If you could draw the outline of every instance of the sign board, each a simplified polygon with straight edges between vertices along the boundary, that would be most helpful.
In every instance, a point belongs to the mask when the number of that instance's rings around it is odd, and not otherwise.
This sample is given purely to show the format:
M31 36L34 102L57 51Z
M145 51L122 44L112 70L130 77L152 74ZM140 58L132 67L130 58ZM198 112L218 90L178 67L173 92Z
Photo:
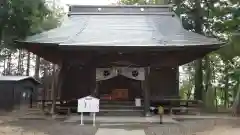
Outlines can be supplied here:
M78 112L99 112L99 99L95 98L91 96L86 96L88 97L85 97L78 99Z

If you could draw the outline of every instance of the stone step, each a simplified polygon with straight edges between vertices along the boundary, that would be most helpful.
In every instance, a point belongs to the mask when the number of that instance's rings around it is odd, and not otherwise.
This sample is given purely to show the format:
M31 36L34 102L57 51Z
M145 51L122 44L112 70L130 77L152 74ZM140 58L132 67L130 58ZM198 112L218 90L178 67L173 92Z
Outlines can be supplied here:
M137 111L141 112L144 110L142 109L137 110L133 109L100 109L100 112L139 112Z
M121 109L117 110L116 109L112 110L106 109L102 110L102 108L99 113L96 114L99 116L143 116L143 110L137 110L139 111L133 110L119 110Z
M106 105L104 104L113 105L127 105L132 106L130 105L134 106L135 104L135 102L133 101L113 101L103 100L101 101L100 99L100 105Z
M101 106L100 104L100 109L105 109L109 108L114 109L141 109L144 107L139 107L131 105L116 105L106 104L102 104Z

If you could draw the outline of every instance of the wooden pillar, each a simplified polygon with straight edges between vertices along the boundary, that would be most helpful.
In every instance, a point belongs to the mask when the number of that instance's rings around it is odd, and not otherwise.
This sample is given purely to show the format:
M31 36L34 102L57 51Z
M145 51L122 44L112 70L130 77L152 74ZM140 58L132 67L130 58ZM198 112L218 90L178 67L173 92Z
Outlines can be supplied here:
M52 105L51 114L55 114L56 108L56 102L57 92L60 91L61 91L62 84L64 71L64 65L61 66L63 67L61 67L59 72L57 76L57 78L55 74L53 74L53 79L54 77L53 81L54 85L52 92ZM56 70L54 66L54 73L55 71L56 73L55 69Z
M151 115L150 112L150 95L149 82L149 78L150 68L148 67L146 68L145 69L145 80L142 82L144 82L143 89L144 93L143 91L144 97L144 115L147 117Z
M94 92L94 96L97 98L99 98L99 83L101 82L97 81L96 82L96 86L94 87L96 87Z
M61 87L57 89L57 95L58 99L61 99L62 89L62 84L66 75L67 69L67 67L62 67L60 71L58 73L58 79L59 81L59 76L61 71L61 86L58 87ZM61 101L60 101L61 103L63 102ZM65 66L66 66L66 65L65 64Z
M180 96L179 93L179 67L176 67L176 91L178 96Z
M84 71L85 72L87 73L86 79L88 79L85 81L89 81L88 82L86 87L90 90L88 95L90 95L95 96L96 86L96 66L98 61L97 57L93 56L92 57L89 61L88 61L84 67L85 68Z
M43 84L42 91L41 95L42 93L42 109L44 112L45 106L46 94L46 90L47 90L49 82L48 84L47 80L48 81L47 77L48 75L48 71L46 67L44 69Z
M94 64L93 63L93 67L91 67L90 73L91 75L89 79L90 83L91 81L90 86L91 84L90 89L91 93L95 98L96 94L97 87L96 76L96 68Z
M34 90L31 90L30 93L30 100L29 98L30 102L29 108L32 108L33 106L33 94Z
M51 114L55 114L56 102L56 95L57 87L56 89L57 84L56 86L57 82L56 77L56 65L53 65L52 81L52 88L51 92L52 90L51 94L52 106L51 110Z

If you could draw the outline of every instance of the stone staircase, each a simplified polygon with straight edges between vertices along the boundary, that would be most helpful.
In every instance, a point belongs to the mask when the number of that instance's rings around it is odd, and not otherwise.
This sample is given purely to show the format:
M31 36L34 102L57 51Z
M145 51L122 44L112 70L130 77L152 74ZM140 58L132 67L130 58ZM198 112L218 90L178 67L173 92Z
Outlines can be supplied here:
M134 101L114 101L104 100L100 100L100 112L96 114L102 116L142 116L143 114L143 107L136 107Z

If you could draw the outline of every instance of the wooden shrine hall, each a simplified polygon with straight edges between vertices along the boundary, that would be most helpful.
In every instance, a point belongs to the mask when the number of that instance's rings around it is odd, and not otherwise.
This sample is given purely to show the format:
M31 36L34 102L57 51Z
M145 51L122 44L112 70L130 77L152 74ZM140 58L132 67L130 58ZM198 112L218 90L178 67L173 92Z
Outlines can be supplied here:
M149 5L133 6L76 6L72 5L69 10L68 17L60 27L35 35L29 37L22 41L18 41L18 48L23 48L38 55L43 58L60 66L60 71L58 81L59 100L72 101L85 96L92 95L100 98L100 102L113 101L118 101L119 104L134 101L135 97L142 99L142 111L147 115L152 102L159 100L179 97L179 77L178 68L179 66L200 58L211 52L220 48L222 43L215 39L206 37L199 34L188 31L184 29L178 16L172 10L172 5L163 5L153 6Z

